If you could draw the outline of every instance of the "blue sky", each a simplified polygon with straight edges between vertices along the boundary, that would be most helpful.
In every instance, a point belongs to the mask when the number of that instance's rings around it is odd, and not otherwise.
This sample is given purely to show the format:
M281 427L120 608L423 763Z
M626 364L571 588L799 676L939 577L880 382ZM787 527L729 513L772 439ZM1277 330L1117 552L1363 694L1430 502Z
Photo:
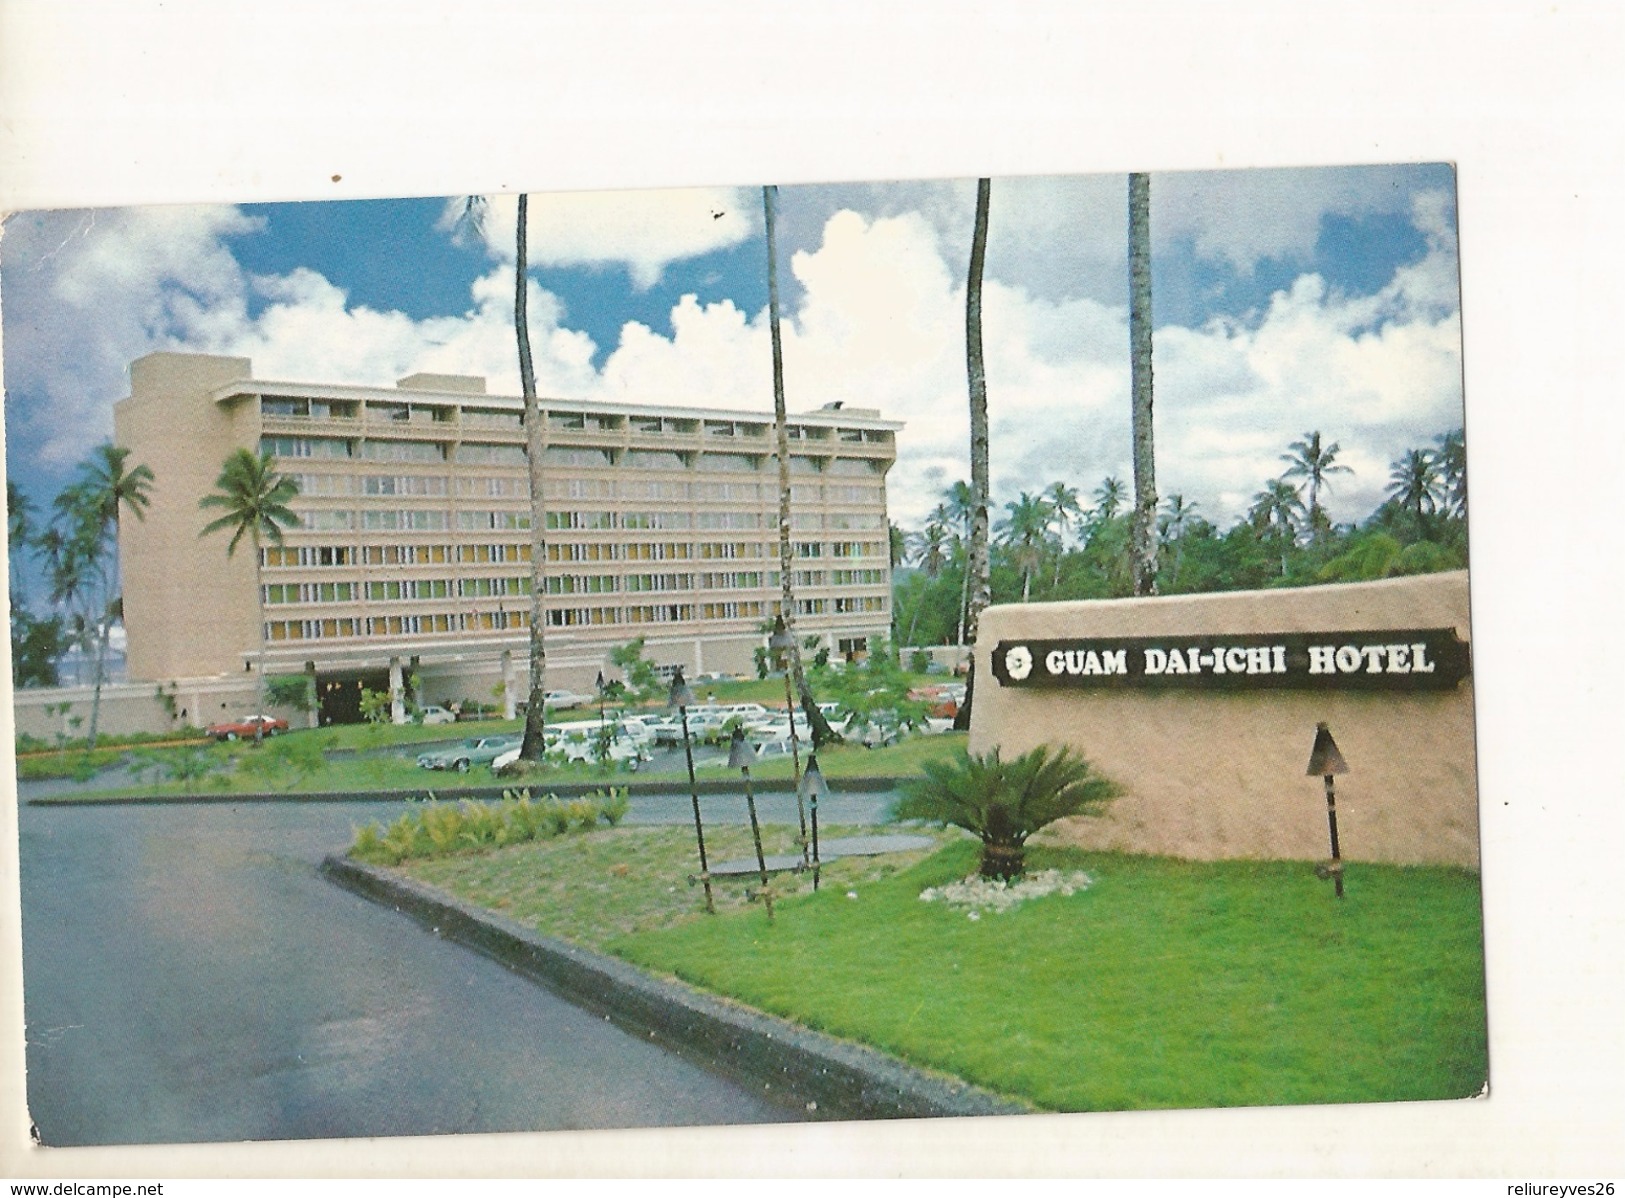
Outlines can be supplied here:
M460 198L23 213L9 218L1 244L8 474L43 508L92 445L111 434L111 405L127 391L127 361L155 349L192 349L251 357L258 377L385 385L416 369L486 374L494 392L518 391L511 325L514 197L488 200L479 228L458 221ZM1325 500L1335 520L1360 520L1380 501L1392 460L1463 422L1454 172L1435 165L1157 174L1152 183L1159 485L1220 523L1234 519L1281 466L1280 453L1308 430L1320 430L1352 468ZM760 189L718 189L536 196L531 200L532 333L543 394L772 410ZM960 181L795 186L780 191L779 249L789 407L800 411L837 398L906 422L890 490L894 519L916 528L950 482L968 475L962 305L975 183ZM1060 479L1088 495L1107 474L1129 477L1125 176L994 180L985 297L995 503Z

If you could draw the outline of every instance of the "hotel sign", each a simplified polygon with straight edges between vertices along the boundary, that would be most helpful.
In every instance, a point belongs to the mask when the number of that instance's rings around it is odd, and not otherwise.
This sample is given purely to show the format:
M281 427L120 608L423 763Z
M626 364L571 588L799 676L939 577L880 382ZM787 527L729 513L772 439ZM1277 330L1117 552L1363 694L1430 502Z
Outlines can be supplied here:
M1453 689L1470 671L1470 651L1451 628L1253 635L1000 641L992 650L992 671L1001 685L1015 687L1218 689L1308 689L1417 691Z

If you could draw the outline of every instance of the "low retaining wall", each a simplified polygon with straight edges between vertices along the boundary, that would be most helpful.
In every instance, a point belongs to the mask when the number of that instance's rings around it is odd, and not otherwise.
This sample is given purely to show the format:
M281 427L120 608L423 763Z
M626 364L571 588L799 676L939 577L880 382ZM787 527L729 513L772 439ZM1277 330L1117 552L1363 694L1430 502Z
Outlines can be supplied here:
M955 1079L929 1074L872 1049L850 1044L650 975L626 963L541 934L407 878L339 856L329 856L321 872L338 885L404 913L447 938L477 950L584 1007L605 1014L619 1026L650 1038L719 1072L758 1085L794 1107L816 1102L820 1118L861 1119L1023 1114L1029 1109Z
M999 746L1007 758L1044 743L1072 746L1124 788L1104 816L1065 821L1055 834L1082 847L1206 859L1234 857L1316 859L1330 854L1322 779L1305 775L1319 722L1326 722L1350 770L1335 780L1342 857L1355 860L1478 867L1479 847L1473 687L1472 674L1445 690L1365 689L1388 681L1351 671L1328 689L1264 689L1229 679L1201 678L1207 690L1113 677L1085 687L1018 685L997 678L992 654L999 645L1033 645L1019 669L1046 670L1046 642L1091 643L1120 639L1189 647L1205 637L1296 636L1337 644L1339 633L1450 628L1461 642L1470 642L1467 574L1451 573L1368 583L1242 593L991 607L979 625L971 751ZM1410 666L1409 652L1376 661L1376 668ZM1128 659L1132 667L1163 665L1154 657Z

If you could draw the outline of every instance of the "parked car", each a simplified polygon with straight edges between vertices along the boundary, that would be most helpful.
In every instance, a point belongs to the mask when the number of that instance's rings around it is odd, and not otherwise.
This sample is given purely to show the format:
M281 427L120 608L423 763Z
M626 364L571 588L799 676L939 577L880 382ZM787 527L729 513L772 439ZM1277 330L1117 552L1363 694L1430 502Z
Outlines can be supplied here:
M466 773L473 765L488 765L510 748L518 750L522 738L511 736L494 736L467 740L458 745L447 748L425 752L416 759L420 768L435 770L453 770Z
M270 737L289 730L287 721L261 714L248 716L211 725L204 730L206 735L218 741L235 741L241 739L255 739L257 729L262 737Z
M544 707L551 709L565 709L577 707L588 704L594 701L592 697L565 690L551 690L544 693Z
M428 725L436 725L454 723L456 716L448 709L442 706L432 705L421 708L421 723Z

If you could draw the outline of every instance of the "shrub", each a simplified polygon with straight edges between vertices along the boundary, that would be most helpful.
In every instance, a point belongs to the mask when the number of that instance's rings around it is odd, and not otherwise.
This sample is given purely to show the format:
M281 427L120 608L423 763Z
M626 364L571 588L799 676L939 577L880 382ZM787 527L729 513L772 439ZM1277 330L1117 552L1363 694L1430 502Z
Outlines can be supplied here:
M599 792L593 796L597 803L601 818L611 827L616 827L629 811L630 803L627 788L623 787L616 788L612 787L606 792Z
M1032 834L1056 820L1072 815L1093 814L1118 791L1114 784L1094 773L1087 761L1064 748L1057 751L1043 745L1006 763L996 747L980 757L961 749L951 758L924 761L921 767L924 776L904 784L902 798L892 807L891 818L959 826L982 840L981 876L1008 879L1021 876L1025 863L1025 843Z

